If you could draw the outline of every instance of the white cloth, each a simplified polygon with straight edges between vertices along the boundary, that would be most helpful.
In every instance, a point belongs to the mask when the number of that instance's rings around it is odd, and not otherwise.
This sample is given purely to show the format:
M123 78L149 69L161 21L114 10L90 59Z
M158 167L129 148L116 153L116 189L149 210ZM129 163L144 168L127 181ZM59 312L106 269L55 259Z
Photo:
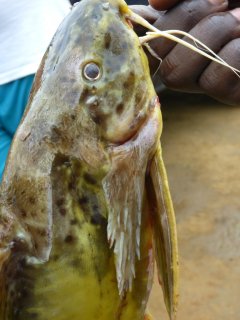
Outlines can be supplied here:
M68 0L0 0L0 85L20 78L32 74L36 72L42 57L56 30L60 23L70 10L71 5Z

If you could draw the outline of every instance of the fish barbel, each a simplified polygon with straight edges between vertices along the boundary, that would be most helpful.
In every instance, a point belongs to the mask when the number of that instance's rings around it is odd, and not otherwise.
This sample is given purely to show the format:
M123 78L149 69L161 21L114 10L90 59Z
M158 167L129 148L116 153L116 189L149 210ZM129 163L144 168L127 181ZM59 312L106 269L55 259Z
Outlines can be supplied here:
M73 8L58 29L43 59L37 74L26 111L14 139L8 159L1 186L0 213L0 320L78 320L140 320L147 319L146 307L152 284L155 259L169 317L174 320L177 302L178 265L175 219L161 152L160 139L162 123L159 101L154 89L149 72L148 62L139 40L130 23L131 11L123 0L83 0Z

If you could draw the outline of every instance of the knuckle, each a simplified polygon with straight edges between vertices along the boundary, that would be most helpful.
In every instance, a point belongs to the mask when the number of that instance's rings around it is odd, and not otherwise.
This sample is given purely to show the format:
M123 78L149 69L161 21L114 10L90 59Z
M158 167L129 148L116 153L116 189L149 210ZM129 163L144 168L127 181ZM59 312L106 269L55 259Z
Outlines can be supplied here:
M182 4L182 9L185 14L189 20L191 20L195 24L199 22L201 20L211 15L216 13L221 12L226 9L228 5L228 1L226 0L219 0L218 4L217 5L215 0L215 4L208 0L201 0L199 1L193 0L191 1L184 1Z
M167 58L164 59L160 67L160 75L163 82L167 87L171 88L175 88L178 84L181 76L178 71L177 64L175 64L173 60L167 57Z
M215 63L211 63L208 68L204 71L199 80L199 84L202 89L208 94L215 97L219 98L223 101L233 104L240 103L240 81L238 76L231 70L229 68L218 65ZM238 69L240 68L240 54L239 56L240 48L240 39L234 39L227 44L221 51L219 55L222 58L226 61L232 66Z
M199 84L203 91L211 95L218 92L219 84L219 75L215 72L204 72L199 81Z
M200 87L204 93L228 104L234 104L232 105L240 104L240 89L239 80L235 74L228 76L223 76L223 73L219 71L220 72L209 72L203 75L202 76L199 82ZM225 79L228 78L227 82Z
M239 26L239 22L235 19L233 15L228 12L221 12L219 13L213 13L202 19L200 23L200 27L209 32L210 35L214 35L218 38L223 38L223 37L231 39L232 38L237 34L236 32L240 29Z

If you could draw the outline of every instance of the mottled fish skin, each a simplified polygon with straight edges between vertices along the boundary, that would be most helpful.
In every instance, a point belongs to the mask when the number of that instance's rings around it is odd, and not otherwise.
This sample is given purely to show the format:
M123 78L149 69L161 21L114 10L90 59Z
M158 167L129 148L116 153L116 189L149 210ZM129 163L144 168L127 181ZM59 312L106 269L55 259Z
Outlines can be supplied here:
M157 147L161 132L161 118L159 104L149 75L147 59L136 35L123 15L129 10L122 0L84 0L76 5L60 26L43 59L35 80L27 109L13 141L1 187L0 210L0 320L73 320L78 319L93 320L143 320L152 283L153 263L152 235L148 201L144 186L149 164ZM93 81L85 78L84 69L88 63L94 63L99 67L100 77Z

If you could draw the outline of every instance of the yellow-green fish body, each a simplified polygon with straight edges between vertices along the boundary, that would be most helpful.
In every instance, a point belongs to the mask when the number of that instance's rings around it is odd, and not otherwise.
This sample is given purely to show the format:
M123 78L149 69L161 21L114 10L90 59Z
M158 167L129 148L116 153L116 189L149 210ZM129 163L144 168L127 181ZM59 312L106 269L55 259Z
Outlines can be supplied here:
M175 223L159 142L162 126L159 103L150 78L147 59L138 39L127 18L129 9L122 0L84 0L76 6L61 25L47 51L37 74L26 113L13 142L1 188L0 213L0 320L79 320L143 320L152 283L155 252L166 303L170 316L174 315L176 303L177 261Z

